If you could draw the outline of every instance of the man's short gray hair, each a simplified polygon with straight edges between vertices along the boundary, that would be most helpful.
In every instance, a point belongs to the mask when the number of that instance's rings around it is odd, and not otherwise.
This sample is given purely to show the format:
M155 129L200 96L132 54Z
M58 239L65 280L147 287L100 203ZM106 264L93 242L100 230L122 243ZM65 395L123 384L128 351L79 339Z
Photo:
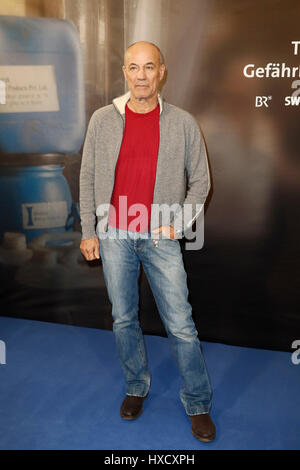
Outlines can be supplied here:
M159 54L159 65L161 65L165 63L163 55L161 51L157 45L151 42L147 41L136 41L128 46L126 50L124 55L124 59L125 59L125 55L129 48L130 48L136 44L138 44L140 42L145 42L155 47L157 50ZM125 63L125 60L124 61Z

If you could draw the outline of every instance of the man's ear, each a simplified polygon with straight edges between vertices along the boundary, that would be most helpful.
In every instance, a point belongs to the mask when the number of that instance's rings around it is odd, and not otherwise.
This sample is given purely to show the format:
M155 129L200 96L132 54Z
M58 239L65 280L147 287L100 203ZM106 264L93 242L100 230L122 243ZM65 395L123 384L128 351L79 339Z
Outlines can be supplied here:
M124 64L122 67L122 69L123 73L126 80L126 68Z
M165 64L161 64L160 67L160 80L162 80L164 76L165 72Z

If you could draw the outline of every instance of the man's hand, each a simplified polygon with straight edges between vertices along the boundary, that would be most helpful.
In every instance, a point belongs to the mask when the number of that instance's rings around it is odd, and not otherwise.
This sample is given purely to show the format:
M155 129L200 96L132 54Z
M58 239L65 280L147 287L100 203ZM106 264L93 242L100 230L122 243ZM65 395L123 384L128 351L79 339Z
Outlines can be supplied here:
M162 232L165 236L176 240L177 238L175 235L176 233L173 226L165 225L167 226L161 226L158 228L152 231L152 233L158 233Z
M99 241L98 236L94 238L86 239L81 241L80 245L80 249L86 260L93 260L98 259L100 258L99 249Z

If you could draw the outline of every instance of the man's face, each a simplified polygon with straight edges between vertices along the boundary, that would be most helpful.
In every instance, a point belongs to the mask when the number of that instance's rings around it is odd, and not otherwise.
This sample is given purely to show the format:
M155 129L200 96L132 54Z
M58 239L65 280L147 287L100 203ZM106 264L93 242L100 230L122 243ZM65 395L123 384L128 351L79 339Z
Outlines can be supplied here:
M159 53L155 47L149 44L137 44L129 48L125 55L125 64L122 69L130 91L132 96L136 99L149 99L156 95L158 91L159 84L162 79L164 74L165 66L160 64L159 57Z

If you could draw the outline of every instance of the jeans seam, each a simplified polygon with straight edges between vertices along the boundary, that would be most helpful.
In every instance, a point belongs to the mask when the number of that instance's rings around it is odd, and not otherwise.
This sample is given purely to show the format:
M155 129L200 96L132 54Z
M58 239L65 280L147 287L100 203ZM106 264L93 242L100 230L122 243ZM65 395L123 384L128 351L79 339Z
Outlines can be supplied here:
M143 348L141 346L139 331L139 329L140 328L136 327L136 333L139 347L139 351L141 356L144 363L144 366L147 367L147 364L145 356L143 352Z

